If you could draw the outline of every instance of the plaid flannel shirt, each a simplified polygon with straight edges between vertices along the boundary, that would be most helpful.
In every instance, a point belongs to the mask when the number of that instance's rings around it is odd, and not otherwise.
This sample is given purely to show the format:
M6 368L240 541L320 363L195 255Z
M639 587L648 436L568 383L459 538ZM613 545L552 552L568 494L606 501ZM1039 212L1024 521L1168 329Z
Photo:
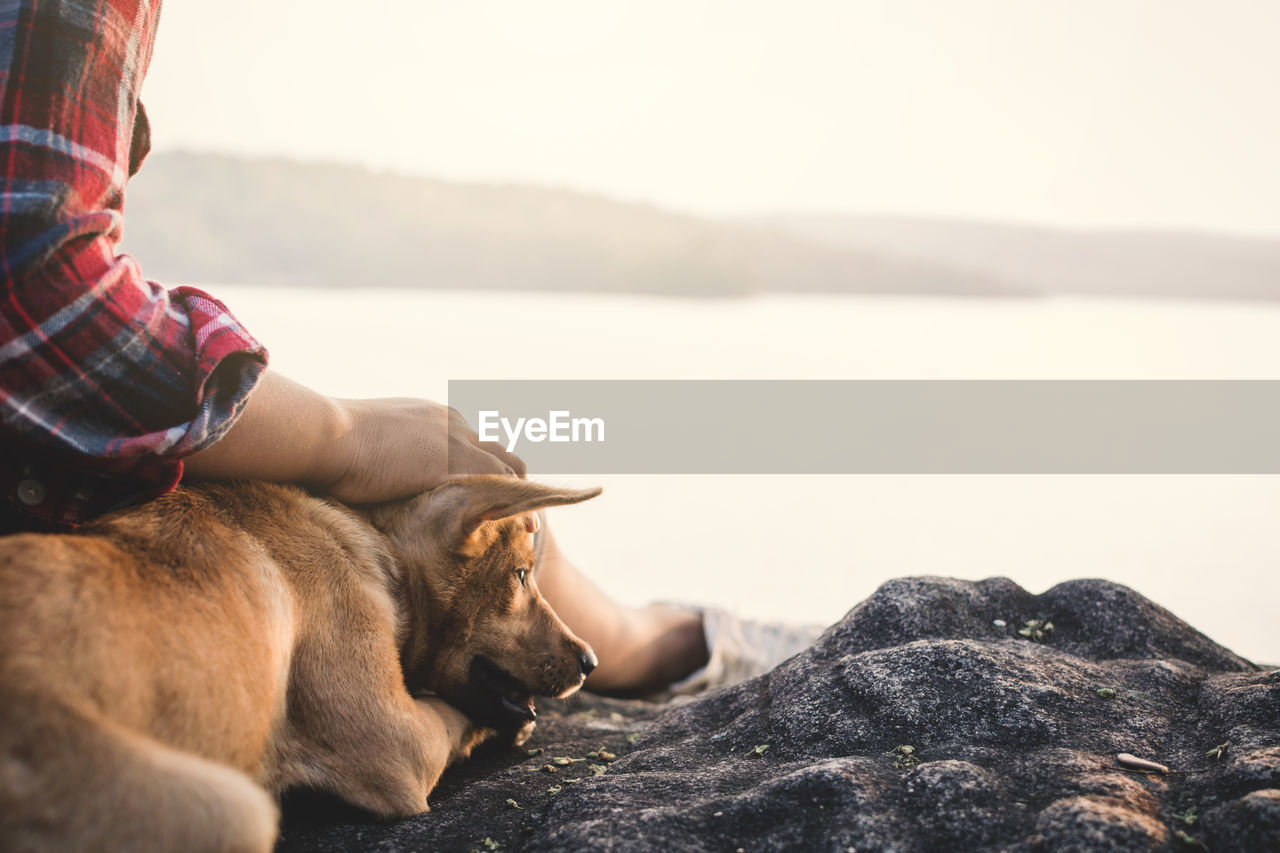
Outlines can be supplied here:
M266 352L219 302L191 287L169 291L143 278L135 260L115 252L123 230L124 183L146 153L150 133L137 96L151 53L160 0L0 0L0 161L5 171L0 203L0 262L5 282L0 304L0 510L8 526L69 526L110 509L151 498L172 489L181 478L181 458L218 440L236 419L266 362Z

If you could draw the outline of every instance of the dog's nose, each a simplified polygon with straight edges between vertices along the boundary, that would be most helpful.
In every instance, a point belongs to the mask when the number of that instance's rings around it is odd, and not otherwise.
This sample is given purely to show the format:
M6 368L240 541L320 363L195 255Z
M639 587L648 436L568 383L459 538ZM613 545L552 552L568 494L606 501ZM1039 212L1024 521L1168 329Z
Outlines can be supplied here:
M598 661L597 657L593 651L589 649L578 657L578 663L581 674L585 677L589 675L598 665Z

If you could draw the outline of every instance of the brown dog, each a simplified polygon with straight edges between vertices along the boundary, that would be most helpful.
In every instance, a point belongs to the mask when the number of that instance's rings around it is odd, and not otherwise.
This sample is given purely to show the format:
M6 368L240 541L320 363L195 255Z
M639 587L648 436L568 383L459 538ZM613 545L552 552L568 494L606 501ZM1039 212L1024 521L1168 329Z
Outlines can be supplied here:
M445 767L498 729L527 737L534 717L533 696L567 696L596 664L594 654L556 616L537 590L531 539L537 509L583 501L598 494L500 477L472 477L450 483L417 498L357 513L286 486L254 483L186 488L65 535L19 535L0 539L0 848L7 850L270 850L279 820L273 795L299 785L323 789L387 818L426 812L428 796Z

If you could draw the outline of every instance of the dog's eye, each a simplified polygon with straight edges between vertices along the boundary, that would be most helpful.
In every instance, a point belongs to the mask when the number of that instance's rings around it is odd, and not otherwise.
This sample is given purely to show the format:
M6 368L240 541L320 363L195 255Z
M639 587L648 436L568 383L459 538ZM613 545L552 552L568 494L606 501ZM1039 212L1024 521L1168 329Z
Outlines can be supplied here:
M515 570L515 573L520 582L522 586L525 586L528 574L527 570L523 568Z

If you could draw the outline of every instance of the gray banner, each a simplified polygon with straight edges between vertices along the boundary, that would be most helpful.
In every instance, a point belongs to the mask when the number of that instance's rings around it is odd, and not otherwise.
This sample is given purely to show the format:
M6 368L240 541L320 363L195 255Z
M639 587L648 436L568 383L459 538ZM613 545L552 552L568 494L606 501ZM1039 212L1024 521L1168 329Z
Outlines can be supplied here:
M484 438L498 440L524 459L533 475L646 474L724 475L893 474L1280 474L1280 381L790 381L513 381L450 381L449 401Z

